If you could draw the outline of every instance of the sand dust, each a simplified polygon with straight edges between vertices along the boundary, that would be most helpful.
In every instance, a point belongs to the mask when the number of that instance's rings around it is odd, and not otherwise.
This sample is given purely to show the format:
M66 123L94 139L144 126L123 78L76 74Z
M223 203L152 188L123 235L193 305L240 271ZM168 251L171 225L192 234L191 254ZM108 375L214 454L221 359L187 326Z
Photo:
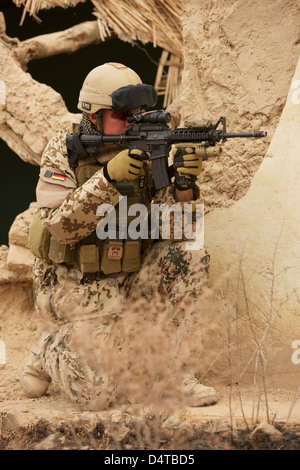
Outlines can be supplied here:
M73 423L83 416L85 420L88 414L93 418L101 419L114 416L119 412L128 419L129 415L133 420L138 416L145 416L150 410L142 406L116 405L108 410L96 412L88 412L72 401L55 385L51 385L47 394L39 399L29 399L23 393L19 384L19 370L23 361L35 347L39 334L41 322L33 306L31 286L24 286L7 284L0 286L0 313L1 321L0 340L4 341L6 346L6 365L0 367L0 416L15 416L21 426L34 426L42 419L46 423L51 423L56 429L64 423ZM232 417L237 422L241 429L245 429L245 420L252 429L258 416L258 421L266 421L268 417L274 423L285 424L295 396L295 391L280 389L268 389L268 416L266 410L265 402L263 396L258 407L258 399L253 397L253 386L245 387L241 390L236 384L231 387L222 385L220 380L221 385L216 387L220 396L218 403L212 406L197 408L180 408L173 410L173 415L195 426L204 426L222 419L226 422ZM298 423L300 419L300 407L297 402L289 419L293 423ZM31 444L26 441L29 449Z

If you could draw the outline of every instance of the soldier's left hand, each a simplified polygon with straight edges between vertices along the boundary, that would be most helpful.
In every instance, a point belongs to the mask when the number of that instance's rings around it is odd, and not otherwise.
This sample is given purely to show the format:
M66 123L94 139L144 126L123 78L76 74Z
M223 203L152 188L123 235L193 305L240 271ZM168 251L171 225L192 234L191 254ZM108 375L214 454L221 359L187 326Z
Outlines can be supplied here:
M183 148L179 147L174 150L173 164L175 171L181 174L186 175L199 176L202 170L202 157L195 153L195 148L191 147Z

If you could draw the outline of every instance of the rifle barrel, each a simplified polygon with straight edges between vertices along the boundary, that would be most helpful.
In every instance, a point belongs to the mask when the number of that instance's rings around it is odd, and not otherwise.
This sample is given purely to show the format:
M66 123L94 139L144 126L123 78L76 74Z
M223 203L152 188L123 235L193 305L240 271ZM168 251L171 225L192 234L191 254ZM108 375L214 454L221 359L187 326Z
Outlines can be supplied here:
M227 138L248 138L250 137L259 138L267 136L267 132L265 131L256 131L254 132L249 132L231 133L226 133L222 134L222 137Z

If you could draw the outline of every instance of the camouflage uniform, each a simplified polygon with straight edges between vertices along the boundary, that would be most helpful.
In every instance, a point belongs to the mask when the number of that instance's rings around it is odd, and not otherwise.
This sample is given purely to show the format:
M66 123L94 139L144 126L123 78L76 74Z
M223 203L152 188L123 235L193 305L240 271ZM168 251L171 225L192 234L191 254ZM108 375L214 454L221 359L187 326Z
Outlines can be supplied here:
M78 338L92 331L93 341L99 342L99 346L105 339L114 337L114 331L117 327L122 299L130 298L134 301L143 298L151 301L155 293L159 293L168 308L180 310L187 298L201 293L203 286L207 283L209 258L204 249L188 251L185 246L186 241L157 241L142 254L141 267L137 272L128 273L120 272L108 276L100 272L92 273L82 273L76 265L72 266L62 263L48 263L44 260L36 258L34 269L34 282L35 304L37 309L47 321L47 330L40 339L36 352L40 358L43 369L71 397L88 408L99 407L99 397L103 399L100 407L104 407L116 398L117 388L108 374L95 369L81 350ZM80 186L68 163L65 141L67 131L60 131L48 144L42 157L40 177L37 187L37 201L41 211L43 224L60 243L75 245L94 231L101 217L96 216L97 207L105 202L115 206L119 201L119 193L104 177L101 169ZM174 188L171 186L160 190L154 196L153 202L171 204L176 202L173 195ZM121 150L115 147L105 152L105 158L109 159ZM201 203L198 186L195 187L195 203ZM51 173L58 176L58 179L48 177ZM149 173L149 169L145 163L145 171ZM116 344L116 348L121 348L123 344Z

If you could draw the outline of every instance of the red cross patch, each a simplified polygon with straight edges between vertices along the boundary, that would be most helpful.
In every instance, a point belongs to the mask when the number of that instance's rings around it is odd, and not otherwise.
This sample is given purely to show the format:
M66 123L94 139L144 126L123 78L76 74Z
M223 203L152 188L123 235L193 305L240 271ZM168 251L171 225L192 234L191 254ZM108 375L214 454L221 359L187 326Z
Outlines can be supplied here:
M107 253L107 258L113 260L118 260L122 259L123 251L123 247L121 246L110 246Z

